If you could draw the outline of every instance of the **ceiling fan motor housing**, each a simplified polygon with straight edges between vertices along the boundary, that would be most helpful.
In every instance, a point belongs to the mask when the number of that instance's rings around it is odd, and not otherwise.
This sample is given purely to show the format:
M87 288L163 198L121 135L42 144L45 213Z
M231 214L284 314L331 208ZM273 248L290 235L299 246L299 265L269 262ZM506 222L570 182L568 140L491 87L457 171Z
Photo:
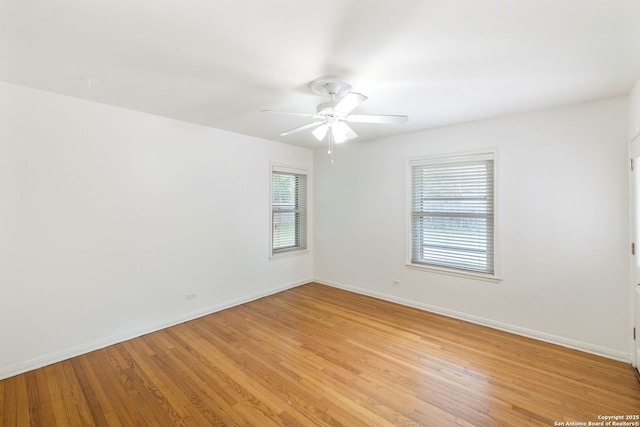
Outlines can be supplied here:
M334 109L337 104L337 101L332 101L318 104L316 109L317 115L325 117L342 117L346 114L342 114Z
M353 87L352 83L344 77L334 76L327 76L316 79L309 84L309 87L312 92L321 95L329 95L333 97L341 97L351 91Z

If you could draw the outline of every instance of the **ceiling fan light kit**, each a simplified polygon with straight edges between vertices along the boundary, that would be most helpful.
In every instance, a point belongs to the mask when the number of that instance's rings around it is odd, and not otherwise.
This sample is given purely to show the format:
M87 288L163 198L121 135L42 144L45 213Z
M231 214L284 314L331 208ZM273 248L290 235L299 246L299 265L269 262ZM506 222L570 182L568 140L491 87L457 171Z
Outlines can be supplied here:
M322 141L328 133L328 153L333 155L333 143L341 143L353 139L359 136L345 123L400 124L406 122L409 118L404 115L353 115L349 113L368 99L365 95L352 91L354 85L347 79L336 76L325 76L312 81L309 85L310 92L320 95L330 96L330 101L321 103L317 105L315 114L297 113L262 110L262 112L300 116L319 120L281 133L282 137L313 128L312 134L318 141Z

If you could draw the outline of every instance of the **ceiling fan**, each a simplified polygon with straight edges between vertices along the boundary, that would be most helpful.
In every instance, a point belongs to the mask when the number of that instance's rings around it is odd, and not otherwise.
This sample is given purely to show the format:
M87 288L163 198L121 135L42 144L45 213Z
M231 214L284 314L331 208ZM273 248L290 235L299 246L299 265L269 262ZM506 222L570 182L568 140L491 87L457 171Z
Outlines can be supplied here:
M292 115L316 119L314 122L300 126L279 134L285 136L309 129L315 128L312 132L313 136L321 142L328 133L329 137L329 150L331 154L333 143L340 143L353 139L358 136L347 123L397 124L408 121L407 115L363 115L351 114L349 113L368 99L365 95L355 92L351 92L352 84L342 77L330 76L314 80L309 85L310 90L314 93L321 95L329 95L331 99L327 102L321 103L317 105L315 114L274 111L270 110L261 110L270 113Z

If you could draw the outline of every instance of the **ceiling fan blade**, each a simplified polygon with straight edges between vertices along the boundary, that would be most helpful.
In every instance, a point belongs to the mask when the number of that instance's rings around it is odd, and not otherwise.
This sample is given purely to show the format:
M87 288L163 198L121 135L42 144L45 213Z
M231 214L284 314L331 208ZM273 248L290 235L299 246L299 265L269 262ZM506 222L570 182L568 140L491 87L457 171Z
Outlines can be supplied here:
M316 114L300 113L288 112L269 110L261 110L261 112L266 113L278 114L305 117L313 118L316 117Z
M345 120L351 123L368 123L391 124L400 124L404 123L408 121L408 116L404 115L350 115L345 118Z
M345 123L340 121L335 123L331 127L335 143L341 143L351 139L355 139L358 135Z
M368 99L367 97L359 93L353 92L349 92L339 101L333 109L336 111L347 114L355 108L362 104L362 103Z
M322 140L325 136L329 128L326 123L323 125L318 127L312 131L313 136L319 141L323 141Z
M317 122L310 123L290 130L282 133L279 135L284 136L291 135L291 134L299 132L322 124L326 122L324 121L315 121Z

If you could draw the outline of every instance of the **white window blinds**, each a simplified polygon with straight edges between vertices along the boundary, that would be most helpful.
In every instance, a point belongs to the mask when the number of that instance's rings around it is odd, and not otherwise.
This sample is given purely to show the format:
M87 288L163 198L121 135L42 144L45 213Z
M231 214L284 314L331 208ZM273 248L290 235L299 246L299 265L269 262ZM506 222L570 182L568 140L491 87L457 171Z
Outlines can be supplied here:
M420 264L494 275L494 154L482 154L456 157L448 159L422 160L411 162L411 248L411 264Z
M271 243L272 255L299 250L305 250L307 246L307 177L306 173L273 168L271 181L272 185L271 234Z

